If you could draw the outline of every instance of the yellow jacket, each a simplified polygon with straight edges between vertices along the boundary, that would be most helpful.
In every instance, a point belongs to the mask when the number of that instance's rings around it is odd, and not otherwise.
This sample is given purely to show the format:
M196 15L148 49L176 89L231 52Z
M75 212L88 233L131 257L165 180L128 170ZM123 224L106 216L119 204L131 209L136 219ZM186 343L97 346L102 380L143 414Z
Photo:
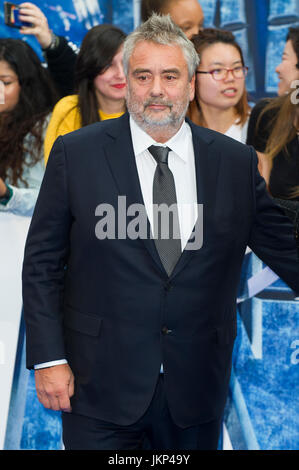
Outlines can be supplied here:
M56 139L59 135L63 135L78 129L81 127L81 118L80 111L78 107L78 95L69 95L58 101L53 110L51 118L46 132L44 144L44 150L45 164L46 164L53 145ZM107 114L100 110L99 111L100 120L110 119L119 117L124 113L112 114Z

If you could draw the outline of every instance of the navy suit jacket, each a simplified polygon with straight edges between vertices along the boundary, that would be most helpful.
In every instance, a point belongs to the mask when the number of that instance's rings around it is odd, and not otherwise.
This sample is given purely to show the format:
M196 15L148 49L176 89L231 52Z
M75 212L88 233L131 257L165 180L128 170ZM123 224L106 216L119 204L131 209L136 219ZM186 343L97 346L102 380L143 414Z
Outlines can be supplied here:
M23 295L27 337L27 366L66 357L75 376L75 394L72 400L73 412L124 425L132 424L145 412L153 395L162 362L164 367L166 392L171 413L177 425L185 427L219 418L223 412L229 383L232 352L236 330L236 296L244 252L247 245L292 288L298 292L299 278L296 248L291 225L280 209L274 205L257 170L257 159L254 149L218 133L196 126L190 122L194 146L198 203L203 204L203 245L199 250L184 250L170 278L165 273L152 239L131 239L127 237L99 240L95 232L97 222L96 207L104 203L114 207L117 225L119 196L126 196L126 204L143 203L131 138L128 114L120 118L91 125L57 139L50 156L31 224L26 245L23 270Z

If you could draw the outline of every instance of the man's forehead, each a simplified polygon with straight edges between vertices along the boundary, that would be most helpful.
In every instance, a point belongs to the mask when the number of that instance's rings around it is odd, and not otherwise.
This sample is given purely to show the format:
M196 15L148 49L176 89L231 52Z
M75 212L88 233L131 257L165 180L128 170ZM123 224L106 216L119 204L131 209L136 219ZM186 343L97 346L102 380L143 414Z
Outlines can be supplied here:
M133 50L130 58L130 62L133 67L138 63L146 62L150 65L161 61L161 57L168 63L174 62L179 63L182 65L186 65L186 61L181 47L176 44L164 44L156 43L152 41L147 41L143 40L138 42ZM163 63L160 62L160 65L163 66Z

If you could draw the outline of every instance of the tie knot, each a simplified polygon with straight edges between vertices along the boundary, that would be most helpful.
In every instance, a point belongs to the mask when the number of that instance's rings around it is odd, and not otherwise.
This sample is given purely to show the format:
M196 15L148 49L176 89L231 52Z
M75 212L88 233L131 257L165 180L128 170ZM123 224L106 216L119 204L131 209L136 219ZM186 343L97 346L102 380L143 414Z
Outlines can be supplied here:
M153 145L148 148L148 149L158 164L160 164L162 163L167 165L168 163L168 156L170 149L167 147Z

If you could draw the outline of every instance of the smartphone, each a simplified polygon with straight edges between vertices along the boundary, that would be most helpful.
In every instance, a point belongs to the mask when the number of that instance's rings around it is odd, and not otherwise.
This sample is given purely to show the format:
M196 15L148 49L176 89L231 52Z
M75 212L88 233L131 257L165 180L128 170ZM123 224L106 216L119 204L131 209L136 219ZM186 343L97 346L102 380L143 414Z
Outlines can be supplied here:
M26 22L20 21L19 16L19 6L10 2L4 2L4 14L5 24L10 27L17 28L19 29L23 27L29 27L33 26L30 23Z

